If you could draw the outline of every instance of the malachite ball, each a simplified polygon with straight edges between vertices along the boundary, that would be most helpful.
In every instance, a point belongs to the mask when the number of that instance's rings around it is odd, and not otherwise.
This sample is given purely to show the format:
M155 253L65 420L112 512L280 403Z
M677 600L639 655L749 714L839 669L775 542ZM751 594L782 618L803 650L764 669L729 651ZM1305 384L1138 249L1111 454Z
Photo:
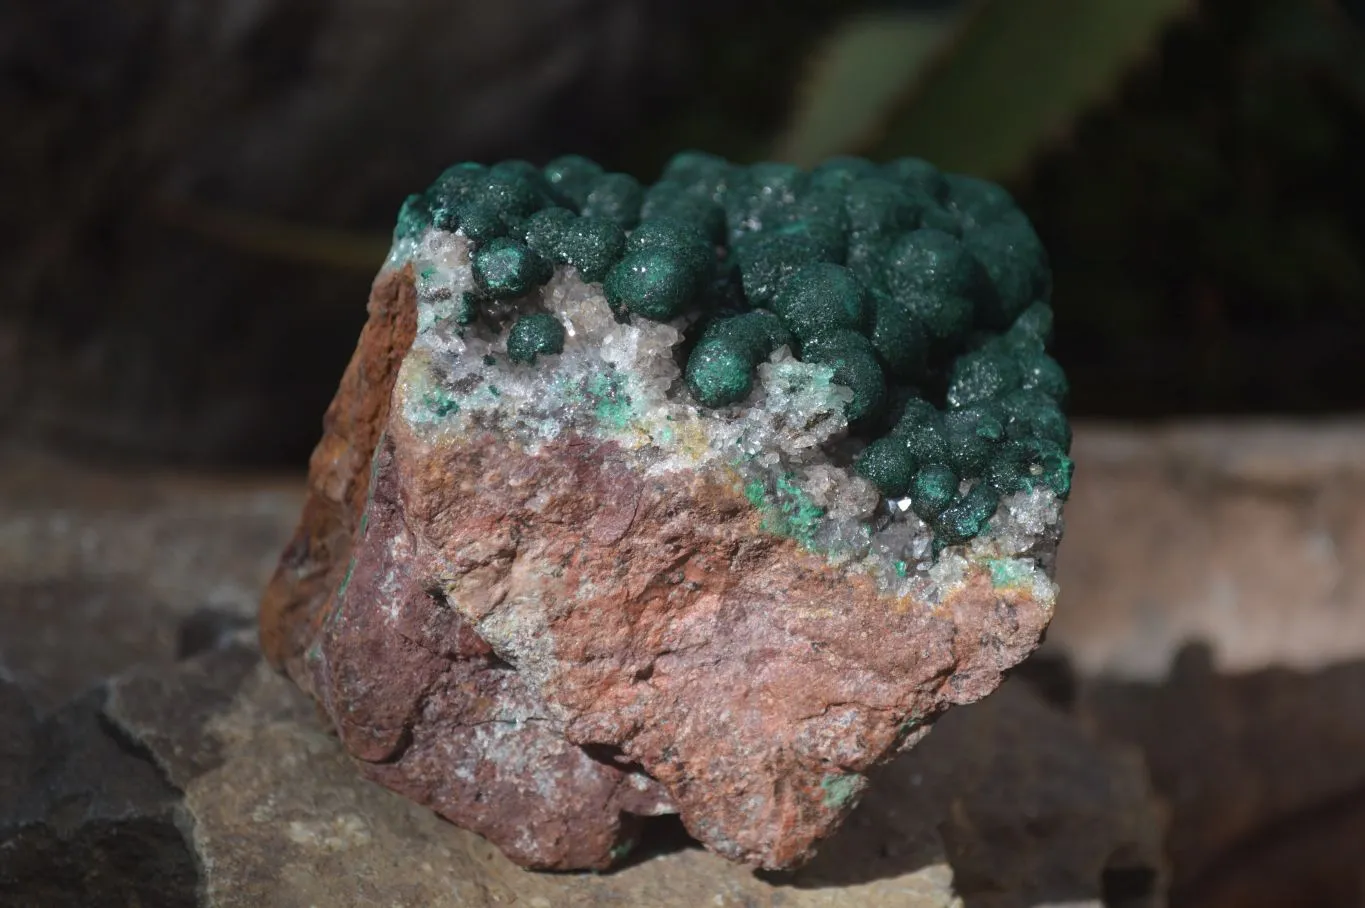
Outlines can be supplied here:
M527 294L549 279L552 270L550 264L538 253L523 242L507 238L495 238L479 248L472 257L472 268L476 281L488 296L495 299L516 298Z
M737 344L723 337L714 337L700 341L688 359L685 376L688 387L699 403L708 407L723 407L742 400L747 397L753 385L754 364L747 351Z
M594 179L585 198L580 214L602 217L612 221L623 229L629 230L638 224L643 197L642 187L636 179L626 174L609 172Z
M666 249L648 249L629 253L611 269L604 282L604 289L608 303L616 310L663 322L675 317L691 304L700 289L699 275L686 256Z
M534 364L538 356L563 353L566 334L564 327L555 316L543 312L524 315L514 323L508 335L507 350L509 358L518 363Z
M772 298L772 310L799 340L808 341L820 335L842 330L863 331L870 321L870 309L867 292L850 270L842 266L819 261L796 270Z
M585 205L595 183L605 173L601 166L587 158L577 155L565 155L551 161L543 169L543 174L551 188L576 211L581 211Z
M927 521L934 521L954 500L958 496L959 474L946 464L938 463L924 464L914 475L909 488L913 508L918 517Z

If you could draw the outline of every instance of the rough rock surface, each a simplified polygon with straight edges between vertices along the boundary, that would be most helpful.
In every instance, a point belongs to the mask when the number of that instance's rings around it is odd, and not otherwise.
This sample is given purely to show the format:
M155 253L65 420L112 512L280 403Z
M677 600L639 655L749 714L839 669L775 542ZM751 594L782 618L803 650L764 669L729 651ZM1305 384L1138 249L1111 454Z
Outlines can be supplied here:
M296 484L93 474L37 460L5 458L0 485L0 904L15 908L100 908L133 905L177 907L199 905L201 861L184 832L191 824L180 791L163 773L144 744L128 735L108 718L106 680L137 666L170 668L179 658L212 650L249 627L261 584L299 509Z
M703 417L664 396L678 332L668 325L619 326L600 294L569 274L543 289L544 303L577 329L549 382L616 357L627 385L596 402L596 432L569 427L548 439L521 430L566 392L554 384L515 384L515 367L488 378L452 428L431 420L429 410L451 411L434 380L452 345L489 367L504 354L472 332L459 342L432 328L442 306L470 279L464 240L434 231L375 282L367 328L333 405L312 468L304 520L262 602L262 634L267 654L321 702L367 774L483 834L524 865L545 868L605 867L630 851L638 816L677 811L691 834L726 857L769 868L797 867L858 803L868 768L919 739L945 708L983 698L1034 648L1051 615L1055 589L1045 575L1060 528L1055 499L1037 492L1006 503L982 538L929 557L930 534L918 520L842 561L770 526L771 514L752 492L783 469L761 448L751 475L721 462L727 442L782 430ZM839 468L818 465L802 473L798 494L810 498L820 479L832 486L829 529L842 543L858 535L868 485ZM631 436L665 420L679 442L669 459ZM419 267L424 285L449 281L432 303L417 302L412 273ZM412 329L415 308L418 341L395 374L395 361Z
M261 602L261 642L268 659L299 677L296 661L315 633L322 614L318 606L343 578L352 542L368 492L370 476L369 462L388 415L390 397L397 370L416 332L416 300L410 271L391 272L374 285L368 307L369 315L353 357L344 374L337 393L323 418L324 432L309 464L309 490L300 523Z
M186 908L196 905L197 871L194 855L177 826L179 793L137 747L111 727L102 710L104 694L95 690L40 719L18 686L0 679L0 865L0 903L10 908L58 908L136 904Z

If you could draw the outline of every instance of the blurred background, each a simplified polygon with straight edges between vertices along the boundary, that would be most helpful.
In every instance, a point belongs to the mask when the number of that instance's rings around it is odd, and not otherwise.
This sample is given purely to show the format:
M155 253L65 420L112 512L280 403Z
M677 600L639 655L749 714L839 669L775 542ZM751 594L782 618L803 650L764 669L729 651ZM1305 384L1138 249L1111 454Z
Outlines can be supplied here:
M1054 261L1057 356L1071 376L1078 470L1059 567L1062 601L1045 651L1020 674L1088 732L1136 749L1169 822L1167 864L1106 868L1101 903L1112 908L1171 904L1181 908L1365 907L1365 286L1365 2L1357 0L181 0L10 0L0 5L0 449L0 535L0 695L13 686L37 716L60 717L73 696L134 665L175 664L208 629L250 627L256 597L299 513L302 470L357 334L399 203L454 161L585 154L649 182L674 150L697 147L738 159L815 163L830 155L911 156L1004 182L1033 219ZM92 859L59 830L35 845L54 879ZM191 905L198 865L171 823L166 832ZM967 908L1016 905L984 867ZM33 765L60 765L74 746L35 743ZM26 815L7 814L0 770L0 845ZM24 741L0 708L0 739ZM77 788L111 770L79 769Z
M497 4L443 0L207 0L190 5L164 0L29 0L0 8L0 266L8 277L0 308L0 434L91 457L225 465L302 465L361 322L368 283L382 257L398 202L452 162L584 153L650 181L673 150L695 146L747 161L773 158L809 164L836 153L925 156L943 167L1005 181L1035 221L1055 261L1058 356L1073 377L1075 415L1126 418L1218 413L1326 413L1358 410L1365 402L1365 166L1365 60L1360 3L1331 0L934 0L506 0Z

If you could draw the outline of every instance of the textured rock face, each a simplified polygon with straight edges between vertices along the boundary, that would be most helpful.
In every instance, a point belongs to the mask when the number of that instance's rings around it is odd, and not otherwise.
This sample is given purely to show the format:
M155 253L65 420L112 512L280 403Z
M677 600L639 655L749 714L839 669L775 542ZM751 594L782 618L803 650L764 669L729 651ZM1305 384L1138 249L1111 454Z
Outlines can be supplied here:
M541 866L594 866L624 840L619 815L679 809L692 832L726 856L777 867L798 863L857 799L864 770L949 704L979 699L1034 645L1048 614L1027 590L997 587L980 571L931 612L881 597L869 578L841 575L790 540L763 540L753 508L734 490L701 480L640 481L622 451L576 438L525 456L489 434L460 444L428 445L394 428L379 456L367 522L348 581L320 638L315 682L348 747L377 778L489 836L518 860ZM648 774L625 772L610 763L638 764ZM450 494L461 486L477 487L479 495ZM621 754L614 762L592 759L606 751Z
M317 698L366 775L481 833L526 867L605 868L630 851L641 817L676 812L693 836L727 858L771 869L800 866L859 801L869 768L919 739L947 707L981 699L1035 647L1051 616L1056 591L1048 576L1061 530L1059 497L1070 476L1003 459L1007 451L1043 451L1001 434L992 397L974 397L945 417L913 392L895 429L896 414L845 380L882 377L821 359L828 337L856 348L862 335L816 326L795 357L787 343L763 342L732 393L702 404L712 386L694 381L697 314L625 317L612 293L652 306L649 287L611 288L638 275L622 263L602 287L567 265L541 272L529 247L436 227L402 222L393 254L371 297L371 320L331 409L313 466L304 521L262 603L265 651ZM884 449L875 462L907 475L936 469L951 480L934 507L859 456L871 437ZM1045 361L1032 326L1000 350L980 353L990 370ZM726 315L700 339L720 352L749 342L747 323ZM935 464L960 456L977 465L968 473ZM976 517L950 515L980 499L990 506ZM1000 419L1029 421L1004 403ZM776 317L753 309L762 332ZM849 431L883 418L882 429Z

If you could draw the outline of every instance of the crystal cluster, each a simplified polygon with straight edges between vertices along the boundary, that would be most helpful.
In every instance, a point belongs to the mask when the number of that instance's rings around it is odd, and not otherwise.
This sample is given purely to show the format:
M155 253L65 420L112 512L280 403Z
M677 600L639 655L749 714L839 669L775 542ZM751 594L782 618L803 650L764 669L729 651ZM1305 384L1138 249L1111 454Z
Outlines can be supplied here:
M400 216L395 254L415 254L432 232L465 238L472 280L458 288L433 288L428 297L450 290L455 324L509 332L505 353L521 363L563 349L560 334L539 312L507 325L520 310L505 304L546 286L559 268L601 288L601 298L619 323L664 322L675 327L686 364L676 395L714 413L754 409L758 368L774 359L824 367L849 396L841 405L849 429L841 454L884 495L932 526L940 546L978 536L1004 496L1045 485L1063 499L1070 489L1069 429L1061 410L1067 391L1065 377L1045 349L1051 335L1050 278L1044 251L1028 221L1003 189L978 179L942 173L922 160L904 159L880 166L854 158L835 159L808 173L777 163L742 167L696 151L677 155L649 189L576 156L557 159L541 171L523 162L452 166L424 194L410 197Z
M831 160L809 173L782 164L736 165L692 151L677 156L649 189L576 156L558 159L540 171L523 162L456 165L402 207L391 262L414 261L420 273L420 347L433 357L418 404L440 418L459 410L516 429L528 440L568 430L618 434L664 469L727 457L756 503L771 513L767 528L794 537L837 560L864 559L894 587L925 573L941 549L987 534L993 517L1004 528L1029 501L1053 522L1071 479L1065 377L1045 349L1052 330L1046 255L1026 218L1002 188L909 158L879 166L854 157ZM1039 555L1026 546L1006 546L1005 557Z
M543 868L608 867L630 848L641 817L676 811L693 836L731 859L774 869L799 865L856 804L868 768L921 737L946 708L983 697L1036 646L1056 603L1051 574L1070 477L1064 377L1045 351L1051 324L1045 256L1025 218L1000 188L907 159L884 165L842 158L808 172L773 163L741 167L702 153L681 154L652 188L581 159L456 166L403 206L391 254L371 296L371 316L314 454L309 507L262 607L267 652L318 698L366 775L485 835L520 863Z

